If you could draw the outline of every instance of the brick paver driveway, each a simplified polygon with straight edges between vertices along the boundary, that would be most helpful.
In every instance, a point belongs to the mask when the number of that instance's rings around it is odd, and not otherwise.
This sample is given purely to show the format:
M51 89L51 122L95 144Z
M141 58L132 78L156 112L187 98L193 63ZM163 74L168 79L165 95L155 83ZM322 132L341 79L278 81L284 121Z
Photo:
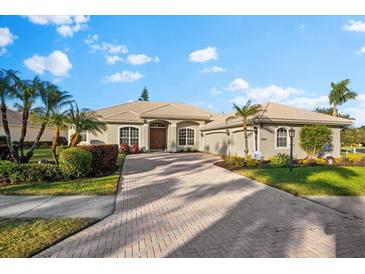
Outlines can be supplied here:
M362 221L307 200L250 180L213 165L218 158L212 155L196 153L177 154L157 153L128 156L124 168L122 187L118 195L115 212L104 220L61 242L39 254L40 257L216 257L356 257L365 256L365 225Z

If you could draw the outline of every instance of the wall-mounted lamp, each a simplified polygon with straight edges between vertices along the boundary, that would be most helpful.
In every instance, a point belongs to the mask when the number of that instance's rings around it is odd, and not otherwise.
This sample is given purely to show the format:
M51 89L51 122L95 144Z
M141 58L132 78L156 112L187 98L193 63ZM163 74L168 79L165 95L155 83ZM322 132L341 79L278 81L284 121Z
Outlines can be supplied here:
M226 133L229 137L230 136L230 132L227 128Z
M204 135L205 134L201 132L200 136L203 137Z

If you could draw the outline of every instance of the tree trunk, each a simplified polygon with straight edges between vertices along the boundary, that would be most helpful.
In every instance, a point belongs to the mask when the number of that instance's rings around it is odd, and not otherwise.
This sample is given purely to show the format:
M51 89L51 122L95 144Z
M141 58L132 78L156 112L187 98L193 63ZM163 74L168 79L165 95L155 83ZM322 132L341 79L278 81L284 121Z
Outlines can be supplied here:
M80 138L80 134L79 133L75 133L73 139L71 140L70 147L76 147L78 143Z
M337 116L337 107L335 103L334 102L333 107L332 116Z
M29 110L27 109L23 109L22 120L22 126L21 133L19 141L20 159L21 162L26 162L26 157L24 157L24 142L27 131L27 127L29 115Z
M245 141L245 147L244 149L245 157L249 156L248 155L248 141L247 126L247 121L248 120L244 119L243 124L244 137Z
M4 101L3 102L2 100L1 105L2 121L5 134L6 138L7 145L9 149L10 153L10 156L13 161L18 162L18 156L15 151L12 145L11 136L8 124L7 115L7 109L6 105Z
M60 133L60 131L59 127L56 127L55 132L53 139L52 146L52 155L54 160L57 165L59 164L58 159L58 157L56 151L58 145L58 141Z
M42 123L41 127L35 140L32 146L25 156L26 162L30 162L28 161L32 158L34 151L36 148L44 132L46 125L46 123Z

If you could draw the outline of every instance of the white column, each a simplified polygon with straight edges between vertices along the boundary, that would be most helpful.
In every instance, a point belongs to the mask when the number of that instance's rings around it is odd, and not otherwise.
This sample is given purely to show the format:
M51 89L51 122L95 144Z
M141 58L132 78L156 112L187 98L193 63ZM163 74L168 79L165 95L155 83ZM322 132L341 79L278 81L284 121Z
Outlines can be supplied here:
M146 150L149 150L149 125L150 124L146 123L144 125L143 123L142 130L142 146L145 147Z
M175 121L171 121L171 122L168 127L168 131L167 150L172 152L176 152L177 150L177 145L176 132L177 126Z

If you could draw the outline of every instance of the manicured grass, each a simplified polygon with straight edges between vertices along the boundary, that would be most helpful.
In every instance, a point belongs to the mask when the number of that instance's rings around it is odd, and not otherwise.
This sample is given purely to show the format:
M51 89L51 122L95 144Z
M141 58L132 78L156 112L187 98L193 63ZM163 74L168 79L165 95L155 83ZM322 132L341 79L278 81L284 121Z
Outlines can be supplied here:
M79 231L94 222L96 220L83 218L53 218L49 219L37 218L22 218L20 219L0 219L0 257L6 257L10 258L19 257L29 257L74 233Z
M318 166L316 167L298 167L293 169L291 173L288 168L270 168L248 169L244 169L236 171L237 173L258 181L281 189L296 195L332 195L355 196L360 196L365 195L365 167L352 167Z
M39 148L35 149L34 153L30 161L33 162L37 162L41 160L53 160L52 155L51 148ZM26 152L30 149L25 149L25 154Z
M38 183L30 184L12 185L8 186L0 187L0 195L90 195L94 194L103 195L114 194L117 189L119 178L119 174L115 174L111 175L102 177L84 178L73 180L48 183Z

